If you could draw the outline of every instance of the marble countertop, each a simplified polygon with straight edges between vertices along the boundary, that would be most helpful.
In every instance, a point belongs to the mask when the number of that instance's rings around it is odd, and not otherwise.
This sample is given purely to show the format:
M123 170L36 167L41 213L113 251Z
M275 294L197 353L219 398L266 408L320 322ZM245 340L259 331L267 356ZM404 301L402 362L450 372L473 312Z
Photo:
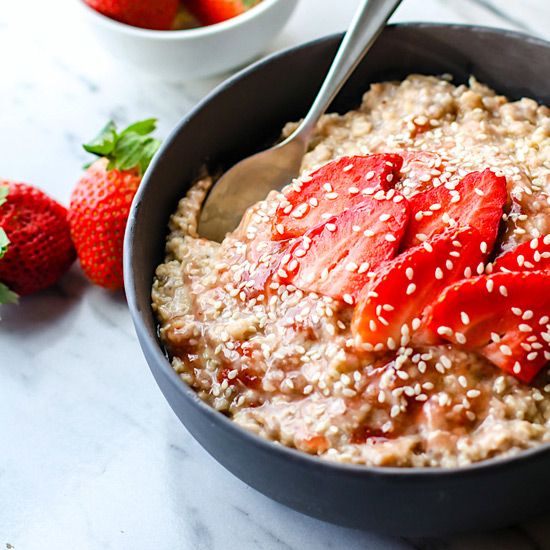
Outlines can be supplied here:
M76 263L58 284L45 291L22 299L19 305L1 307L0 344L0 547L21 550L261 549L500 550L550 549L550 514L494 533L416 540L389 537L337 527L297 514L252 490L221 467L190 436L177 419L154 382L139 347L123 293L105 291L88 283ZM79 145L93 136L109 118L122 126L140 118L159 117L159 137L165 137L178 120L228 75L192 82L166 82L125 68L100 49L74 11L73 0L57 0L53 4L30 0L23 2L3 2L0 17L0 177L36 184L65 204L88 156ZM550 40L550 4L542 0L405 0L391 21L425 21L471 23L514 29ZM273 51L347 28L357 4L357 0L302 0L289 23L269 48Z

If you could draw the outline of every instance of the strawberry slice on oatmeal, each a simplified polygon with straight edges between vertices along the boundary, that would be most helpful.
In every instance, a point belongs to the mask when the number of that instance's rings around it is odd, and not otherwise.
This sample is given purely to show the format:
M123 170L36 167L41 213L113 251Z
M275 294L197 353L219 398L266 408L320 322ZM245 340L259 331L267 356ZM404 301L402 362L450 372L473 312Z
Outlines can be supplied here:
M309 229L346 210L361 204L365 197L373 195L379 198L389 190L388 198L392 198L393 194L390 190L394 187L403 159L397 154L374 154L366 156L343 157L327 164L310 174L292 183L277 208L272 225L274 239L279 240L300 236Z
M497 273L464 280L447 287L426 311L426 325L435 333L447 340L468 349L475 350L497 366L525 382L531 382L534 377L550 359L550 275L548 271Z

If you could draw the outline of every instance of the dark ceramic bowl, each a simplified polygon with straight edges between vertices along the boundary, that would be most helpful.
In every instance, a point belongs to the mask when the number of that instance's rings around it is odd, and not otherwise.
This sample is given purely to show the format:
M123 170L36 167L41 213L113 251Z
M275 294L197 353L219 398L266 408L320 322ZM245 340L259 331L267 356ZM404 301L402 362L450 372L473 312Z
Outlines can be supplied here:
M433 536L458 532L494 529L526 518L550 508L550 448L545 445L512 458L494 459L459 469L377 468L334 464L264 440L233 424L229 419L208 406L172 370L157 335L157 326L150 304L150 292L155 268L163 259L168 218L189 187L199 167L205 162L214 169L228 165L274 141L286 121L297 120L306 113L335 53L341 36L333 36L271 56L225 82L182 120L168 139L152 164L134 202L125 242L125 282L129 304L141 346L157 383L180 420L204 448L237 477L264 494L300 512L341 525L406 536ZM372 81L404 78L411 73L437 74L451 73L457 82L466 82L471 74L513 100L526 95L550 105L550 74L545 69L550 62L550 44L515 33L471 26L410 24L393 26L386 29L335 100L331 110L344 111L356 106Z

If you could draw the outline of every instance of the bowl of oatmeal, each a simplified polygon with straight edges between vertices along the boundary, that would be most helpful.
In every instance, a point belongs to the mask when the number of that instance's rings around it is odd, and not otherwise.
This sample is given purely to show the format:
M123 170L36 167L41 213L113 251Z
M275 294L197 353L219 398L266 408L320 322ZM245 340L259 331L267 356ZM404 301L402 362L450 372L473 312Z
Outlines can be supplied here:
M546 471L550 463L549 294L546 264L550 255L550 143L550 87L536 67L550 55L550 45L519 34L470 26L413 24L388 27L335 100L314 133L300 178L250 208L239 227L219 244L201 238L195 233L201 205L214 177L236 161L289 133L307 110L338 46L336 35L272 56L224 83L181 122L154 161L137 196L127 232L125 258L126 289L139 340L157 383L178 416L198 441L232 473L271 498L308 515L347 526L410 536L424 536L504 526L548 509Z

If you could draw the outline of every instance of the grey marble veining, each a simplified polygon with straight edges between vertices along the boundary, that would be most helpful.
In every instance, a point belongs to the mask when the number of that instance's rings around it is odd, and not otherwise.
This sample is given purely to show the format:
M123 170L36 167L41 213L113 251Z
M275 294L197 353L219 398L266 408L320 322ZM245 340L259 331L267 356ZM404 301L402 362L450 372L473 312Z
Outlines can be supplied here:
M24 298L19 305L0 309L0 547L21 550L127 550L155 549L254 550L364 550L550 550L550 514L492 533L430 539L402 539L340 528L300 515L264 497L228 473L199 446L179 423L158 389L141 354L122 292L110 293L89 285L76 264L57 285L39 294ZM154 116L159 118L158 136L165 138L178 120L228 75L199 81L167 82L128 70L99 49L74 11L73 0L59 0L53 4L30 0L26 2L3 2L0 14L0 177L35 183L66 204L87 157L81 146L111 117L121 126L137 119ZM392 21L428 21L484 24L527 32L549 39L550 4L544 0L404 0ZM274 51L347 28L357 0L302 0L294 16L268 50Z

